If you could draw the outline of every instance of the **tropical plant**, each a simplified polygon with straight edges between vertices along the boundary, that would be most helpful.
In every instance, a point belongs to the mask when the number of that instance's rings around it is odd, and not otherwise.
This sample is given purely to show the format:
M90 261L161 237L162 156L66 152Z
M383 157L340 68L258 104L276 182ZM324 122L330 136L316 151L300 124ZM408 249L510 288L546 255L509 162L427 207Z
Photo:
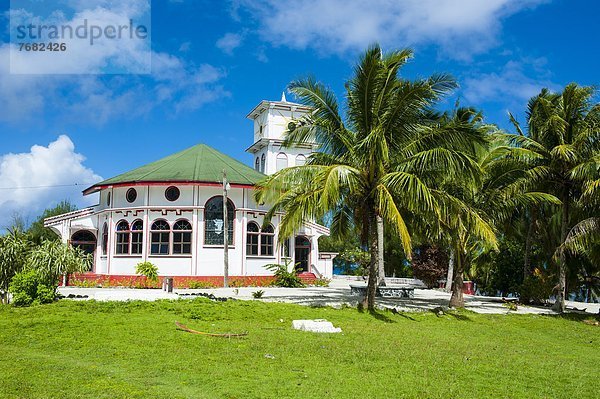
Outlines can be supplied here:
M150 262L141 262L136 265L135 270L136 274L141 275L146 277L146 279L152 282L158 282L158 267Z
M9 285L14 276L22 270L25 266L30 246L29 242L23 234L15 231L11 232L4 236L0 237L0 303L8 303L8 299Z
M12 295L12 302L14 306L28 306L35 302L38 303L49 303L55 300L56 294L55 286L49 286L45 283L37 270L33 269L26 269L16 274L11 281L9 288Z
M297 274L297 269L298 264L292 265L291 260L287 258L284 264L271 264L263 266L268 270L272 272L275 278L273 285L281 287L292 288L301 288L305 286L305 285L302 281Z
M553 258L548 260L556 264L558 271L558 285L554 309L563 312L565 307L569 258L575 255L590 255L594 246L598 246L600 225L598 221L598 197L600 186L600 104L592 102L597 90L592 87L583 87L573 83L568 85L559 93L553 93L546 89L529 101L527 113L527 132L524 131L515 119L511 117L519 134L511 137L515 146L521 148L521 157L530 163L529 177L527 186L540 188L560 199L561 203L559 208L534 210L537 218L545 221L544 228L550 235L546 241L553 252Z
M470 160L461 153L461 148L473 146L473 141L484 140L478 132L441 129L431 119L431 108L445 95L456 87L455 79L443 74L412 81L398 77L400 69L412 56L412 51L407 49L384 54L376 44L367 50L356 67L354 75L346 85L345 118L340 113L340 108L333 91L311 78L291 82L289 89L302 104L312 107L313 112L289 124L284 145L316 143L319 151L312 154L307 165L283 169L257 185L256 198L258 202L274 204L267 215L267 220L280 211L284 212L280 226L280 240L290 236L307 220L318 220L326 214L331 215L331 234L340 238L358 231L362 245L368 244L370 254L369 277L366 301L369 310L373 311L383 233L382 220L399 236L405 255L411 257L411 237L406 221L407 214L412 214L434 219L439 212L438 198L433 191L436 175L457 176L472 166Z
M34 247L31 251L27 261L27 268L36 270L39 274L41 283L46 286L57 288L60 277L69 274L83 272L89 269L92 261L91 256L80 249L58 241L44 241L39 245Z
M471 174L464 173L458 178L451 176L443 176L438 182L436 193L440 207L440 222L432 225L428 219L421 219L414 222L419 228L422 235L430 237L431 242L438 241L448 246L454 260L450 307L464 307L463 282L465 274L477 274L478 258L498 249L497 233L502 225L528 206L556 202L556 198L544 193L522 190L521 183L526 177L526 166L518 157L518 149L510 145L510 141L493 126L486 124L481 113L471 108L456 108L452 114L446 114L438 119L441 131L456 131L472 137L482 136L487 139L483 141L473 141L471 148L463 150L463 154L474 164Z
M258 290L253 292L252 293L252 297L256 299L261 299L265 293L264 290Z

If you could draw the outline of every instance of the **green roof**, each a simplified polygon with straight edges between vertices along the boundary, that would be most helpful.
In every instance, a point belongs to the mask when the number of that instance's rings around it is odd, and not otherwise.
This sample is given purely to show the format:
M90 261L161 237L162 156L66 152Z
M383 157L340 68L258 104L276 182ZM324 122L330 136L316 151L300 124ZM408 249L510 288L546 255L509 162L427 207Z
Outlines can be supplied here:
M152 182L193 182L220 183L223 179L223 169L227 174L227 179L230 184L253 185L263 179L264 175L239 161L203 144L199 144L192 147L112 178L103 181L85 190L84 194L88 194L97 191L103 186L129 183Z

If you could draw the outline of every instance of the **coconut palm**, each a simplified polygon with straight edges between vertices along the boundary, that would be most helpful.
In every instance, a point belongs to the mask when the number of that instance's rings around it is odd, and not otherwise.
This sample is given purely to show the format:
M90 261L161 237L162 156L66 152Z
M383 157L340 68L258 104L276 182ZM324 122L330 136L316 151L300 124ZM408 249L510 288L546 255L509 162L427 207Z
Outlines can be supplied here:
M485 142L479 131L460 131L456 129L440 129L433 117L432 107L446 94L456 87L455 81L448 75L434 75L426 79L411 81L399 77L400 68L412 57L412 51L407 49L383 54L379 46L375 45L368 49L356 67L354 75L346 85L345 112L343 117L334 93L324 85L311 78L291 82L289 89L302 104L312 107L313 113L290 123L284 145L303 143L315 143L319 146L306 165L284 169L269 177L256 187L257 202L274 204L266 219L280 211L284 213L280 227L280 240L293 235L305 220L317 220L325 215L330 217L332 234L339 238L358 231L364 244L368 244L370 254L369 277L366 301L369 310L373 311L381 240L377 232L378 220L382 220L398 234L406 256L411 257L411 234L406 222L408 215L437 219L440 213L437 194L432 186L441 175L458 176L463 173L471 173L474 166L469 157L462 152L463 148L472 146L474 141Z
M476 274L483 258L491 251L497 250L497 233L503 228L503 224L526 206L554 201L553 197L547 194L521 191L517 183L526 178L526 164L519 160L518 149L511 146L503 134L498 131L497 127L485 123L482 113L472 108L456 108L453 113L446 113L439 118L438 124L441 131L455 131L473 137L485 137L486 141L473 141L470 147L463 147L463 154L473 161L476 166L473 174L462 174L458 179L451 175L442 175L432 191L440 207L440 216L439 221L423 219L423 223L419 223L419 231L432 242L442 243L453 256L453 273L451 281L450 307L464 307L463 282L465 273Z
M591 87L584 87L569 83L561 93L552 93L546 89L530 100L527 116L527 133L515 122L515 126L520 134L513 136L512 140L514 144L522 149L523 159L528 159L531 166L529 173L530 183L538 186L560 199L561 204L558 212L547 211L548 227L557 226L554 236L558 239L554 245L555 251L553 260L558 266L558 291L554 309L562 312L565 308L565 301L569 251L582 253L589 249L590 239L599 226L593 212L597 209L594 203L600 184L598 173L600 169L600 104L592 103L597 90Z

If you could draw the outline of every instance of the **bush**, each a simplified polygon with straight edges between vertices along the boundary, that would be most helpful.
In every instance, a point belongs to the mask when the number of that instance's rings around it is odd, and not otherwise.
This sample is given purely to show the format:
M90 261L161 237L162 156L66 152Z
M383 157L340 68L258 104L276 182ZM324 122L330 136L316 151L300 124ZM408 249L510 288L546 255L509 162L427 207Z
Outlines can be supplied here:
M39 284L37 288L37 297L36 299L39 303L44 304L51 303L55 300L56 296L56 291L53 287L49 287L45 285L41 284Z
M190 281L188 285L190 289L208 289L215 288L214 284L208 281L203 281L193 280L195 281Z
M252 294L253 298L258 299L262 298L264 294L264 290L257 290L259 291L252 292Z
M412 266L414 276L424 282L428 288L432 288L436 287L438 280L446 277L448 269L448 258L444 252L439 248L435 246L425 246L417 249L413 255Z
M524 304L533 304L542 305L547 303L549 298L552 294L554 284L547 278L545 278L538 273L534 273L534 275L526 278L521 286L520 285L519 292L520 302Z
M154 282L158 282L158 267L150 262L142 262L137 264L135 270L136 274L142 275L146 277L149 281Z
M54 301L56 296L56 291L55 287L46 285L37 270L31 269L20 272L15 275L12 280L9 289L13 296L13 306L29 306L35 302L42 303L50 303Z
M266 269L274 273L275 280L272 284L280 287L293 288L300 288L305 286L301 279L297 276L296 265L289 272L291 260L287 260L285 264L270 264L265 266Z

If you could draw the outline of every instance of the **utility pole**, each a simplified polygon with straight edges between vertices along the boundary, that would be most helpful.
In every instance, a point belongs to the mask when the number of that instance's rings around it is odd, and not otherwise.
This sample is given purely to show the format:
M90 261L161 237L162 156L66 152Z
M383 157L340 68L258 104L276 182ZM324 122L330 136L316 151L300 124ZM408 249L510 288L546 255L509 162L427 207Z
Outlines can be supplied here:
M223 173L223 233L224 255L224 287L228 287L229 262L228 255L228 247L229 243L228 234L229 227L228 218L228 190L230 189L230 185L227 181L226 172L224 168Z

